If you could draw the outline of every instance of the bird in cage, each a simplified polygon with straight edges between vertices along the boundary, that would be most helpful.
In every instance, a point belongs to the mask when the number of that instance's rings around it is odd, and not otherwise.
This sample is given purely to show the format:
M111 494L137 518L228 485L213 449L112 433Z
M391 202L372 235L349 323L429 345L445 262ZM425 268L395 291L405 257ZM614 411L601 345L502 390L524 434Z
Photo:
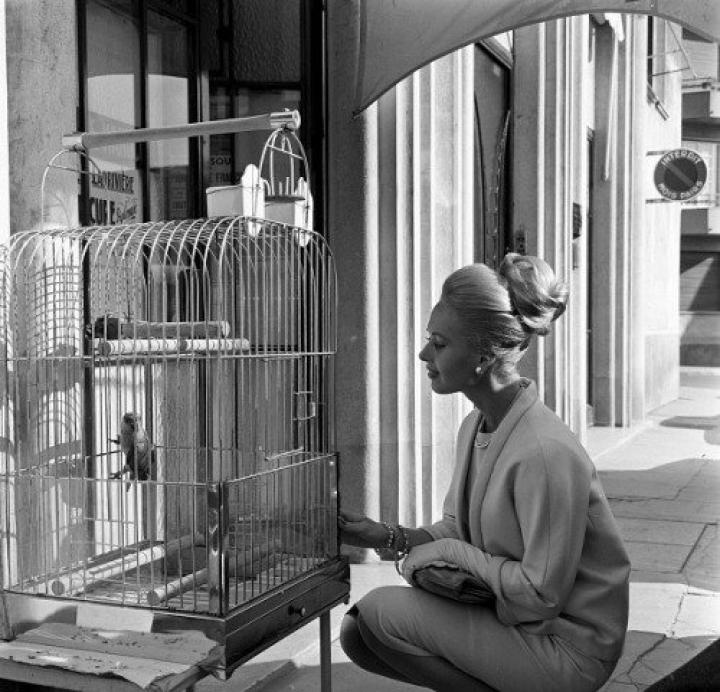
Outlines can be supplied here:
M129 480L126 484L126 493L131 486L130 481L135 479L143 481L153 478L155 474L156 452L155 448L142 425L139 414L127 411L122 417L119 437L110 441L120 445L121 450L125 457L124 467L111 475L111 479L118 479L128 472Z

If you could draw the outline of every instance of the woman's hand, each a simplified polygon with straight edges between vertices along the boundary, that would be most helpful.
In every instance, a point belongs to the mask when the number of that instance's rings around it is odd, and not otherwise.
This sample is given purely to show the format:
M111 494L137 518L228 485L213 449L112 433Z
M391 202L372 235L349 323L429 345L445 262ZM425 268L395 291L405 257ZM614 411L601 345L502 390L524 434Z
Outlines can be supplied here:
M444 549L446 539L438 539L412 548L402 564L402 576L411 584L411 578L414 571L435 562L449 562L445 555Z
M361 514L349 511L340 511L338 519L338 526L340 530L341 541L346 544L359 547L372 548L379 548L384 546L387 542L388 532L384 525Z
M489 559L487 554L480 549L459 539L451 538L443 538L412 548L402 567L402 572L405 579L409 581L414 571L433 563L441 562L451 564L482 579L486 577Z

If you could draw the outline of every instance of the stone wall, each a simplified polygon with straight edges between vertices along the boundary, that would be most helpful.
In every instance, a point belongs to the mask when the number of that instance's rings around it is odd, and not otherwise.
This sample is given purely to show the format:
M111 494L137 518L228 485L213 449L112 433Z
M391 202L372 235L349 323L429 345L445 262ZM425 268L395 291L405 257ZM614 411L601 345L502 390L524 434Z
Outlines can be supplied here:
M46 164L61 148L61 136L77 128L78 86L76 10L74 1L50 2L43 0L5 0L6 22L7 82L8 101L10 225L12 232L39 227L41 220L41 180ZM78 189L76 176L69 172L53 171L48 176L46 188L46 221L54 225L75 225L77 221L77 201ZM75 155L63 156L65 164L75 165Z

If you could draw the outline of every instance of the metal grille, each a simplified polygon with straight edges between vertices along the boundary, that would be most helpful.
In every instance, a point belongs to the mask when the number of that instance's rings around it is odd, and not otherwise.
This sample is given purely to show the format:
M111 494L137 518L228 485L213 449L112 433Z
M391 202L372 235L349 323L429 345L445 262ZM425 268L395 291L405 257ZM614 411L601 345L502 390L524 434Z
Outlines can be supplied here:
M241 217L15 234L0 263L0 354L4 366L0 380L0 440L3 584L10 591L222 615L237 606L312 569L337 555L335 457L328 452L330 365L335 349L335 275L331 256L321 237L312 231Z

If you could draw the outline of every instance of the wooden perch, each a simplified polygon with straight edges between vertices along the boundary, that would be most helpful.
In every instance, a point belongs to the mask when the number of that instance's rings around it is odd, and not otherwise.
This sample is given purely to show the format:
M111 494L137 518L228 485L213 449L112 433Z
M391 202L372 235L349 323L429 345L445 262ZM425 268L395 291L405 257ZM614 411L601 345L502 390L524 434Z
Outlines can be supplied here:
M107 315L96 319L93 328L93 337L109 340L115 340L123 338L136 339L166 338L178 339L182 338L195 339L218 338L227 337L230 333L230 323L222 320L212 321L167 322L129 321L123 321L117 317Z
M121 339L115 340L95 339L93 343L97 355L103 357L122 355L135 355L156 354L161 355L177 353L182 354L201 353L250 351L250 342L243 338L174 339L158 338L149 338L147 339Z
M137 550L121 557L97 564L93 564L76 569L59 576L51 582L51 590L54 595L77 595L97 583L108 580L143 565L151 563L184 549L203 543L204 539L199 533L194 536L187 535L163 544L152 546L142 550Z
M269 567L271 554L278 552L281 546L279 541L275 541L271 544L253 548L252 551L243 551L239 558L237 566L232 554L228 567L228 577L254 578L259 572ZM148 592L147 599L150 605L156 606L208 582L208 568L203 568Z

